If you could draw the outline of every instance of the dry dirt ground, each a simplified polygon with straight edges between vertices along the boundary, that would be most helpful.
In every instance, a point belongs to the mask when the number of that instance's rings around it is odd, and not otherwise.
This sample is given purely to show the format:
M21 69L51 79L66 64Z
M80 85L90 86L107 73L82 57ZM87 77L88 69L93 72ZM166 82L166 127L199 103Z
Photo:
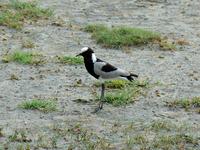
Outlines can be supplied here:
M18 31L0 26L0 55L22 48L22 42L27 39L31 39L36 45L34 48L30 49L23 48L24 51L38 51L45 55L49 61L45 65L38 66L22 65L14 62L8 63L4 63L0 61L0 125L3 135L0 139L0 149L19 149L30 145L30 149L56 149L60 150L73 149L106 149L140 149L146 142L141 142L138 144L131 143L130 138L140 134L151 140L158 136L166 133L173 132L178 134L179 130L173 131L170 129L166 131L155 132L150 130L146 131L153 121L164 120L176 125L188 125L188 129L181 130L180 133L189 134L199 139L200 135L200 117L198 113L183 110L185 109L170 109L165 106L166 101L171 101L182 98L189 98L200 95L200 14L200 0L100 0L39 0L39 6L46 8L50 8L54 10L55 19L44 21L30 25L26 24L21 31ZM98 103L92 100L96 99L92 93L92 85L95 81L86 71L83 65L78 66L55 63L52 58L57 55L68 55L73 56L77 54L83 46L91 46L95 51L97 56L112 63L121 67L139 74L139 79L147 79L151 83L160 83L150 88L145 95L138 98L136 102L127 106L115 107L107 103L101 112L95 114L90 113ZM89 23L102 23L108 25L126 25L145 28L158 32L174 40L183 39L187 40L191 44L178 47L177 51L163 51L156 46L152 45L137 47L131 47L128 53L118 49L109 49L103 48L95 43L90 34L79 29L83 27ZM20 109L18 106L22 101L34 98L55 98L58 103L58 110L50 113L45 113L38 111ZM25 142L11 141L9 136L23 131L25 135ZM15 74L20 80L10 80L11 74ZM80 98L86 100L86 103L77 103L75 100ZM186 145L185 149L200 149L198 146L191 147ZM151 143L147 143L146 149L151 149ZM82 81L81 85L75 86L78 80ZM57 26L54 22L58 22L64 26ZM184 149L185 144L178 147ZM98 93L100 89L95 89ZM24 136L19 133L18 136Z

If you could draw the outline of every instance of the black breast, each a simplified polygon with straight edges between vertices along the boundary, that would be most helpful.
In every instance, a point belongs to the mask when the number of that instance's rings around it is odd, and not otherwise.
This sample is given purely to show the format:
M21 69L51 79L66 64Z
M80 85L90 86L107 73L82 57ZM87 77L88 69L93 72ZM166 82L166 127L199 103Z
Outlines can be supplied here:
M86 69L91 75L97 79L99 78L99 75L95 74L94 69L94 65L92 61L91 57L89 58L84 58L84 61Z

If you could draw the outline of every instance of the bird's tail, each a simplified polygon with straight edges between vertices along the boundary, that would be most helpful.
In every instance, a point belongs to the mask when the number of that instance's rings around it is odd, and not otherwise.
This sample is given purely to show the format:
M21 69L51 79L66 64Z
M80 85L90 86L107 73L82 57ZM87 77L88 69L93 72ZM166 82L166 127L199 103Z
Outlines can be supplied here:
M134 79L133 77L138 78L138 75L131 73L130 74L130 75L126 77L128 80L132 82Z

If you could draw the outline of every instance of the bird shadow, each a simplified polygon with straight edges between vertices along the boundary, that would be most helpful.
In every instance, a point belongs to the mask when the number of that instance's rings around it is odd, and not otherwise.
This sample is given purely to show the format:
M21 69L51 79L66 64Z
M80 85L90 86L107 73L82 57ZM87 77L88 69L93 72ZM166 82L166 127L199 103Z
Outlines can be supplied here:
M79 98L72 100L72 101L79 104L87 105L90 104L88 105L93 104L98 100L94 99L86 99Z

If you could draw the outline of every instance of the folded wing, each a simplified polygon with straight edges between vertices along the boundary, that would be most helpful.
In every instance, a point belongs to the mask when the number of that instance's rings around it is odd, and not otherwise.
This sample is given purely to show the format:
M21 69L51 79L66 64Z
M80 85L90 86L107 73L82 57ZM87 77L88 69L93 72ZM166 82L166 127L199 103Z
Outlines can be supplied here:
M110 64L99 59L94 63L94 70L95 74L99 75L101 78L106 79L121 77L126 77L130 76L130 73L124 70L117 68L114 66Z

